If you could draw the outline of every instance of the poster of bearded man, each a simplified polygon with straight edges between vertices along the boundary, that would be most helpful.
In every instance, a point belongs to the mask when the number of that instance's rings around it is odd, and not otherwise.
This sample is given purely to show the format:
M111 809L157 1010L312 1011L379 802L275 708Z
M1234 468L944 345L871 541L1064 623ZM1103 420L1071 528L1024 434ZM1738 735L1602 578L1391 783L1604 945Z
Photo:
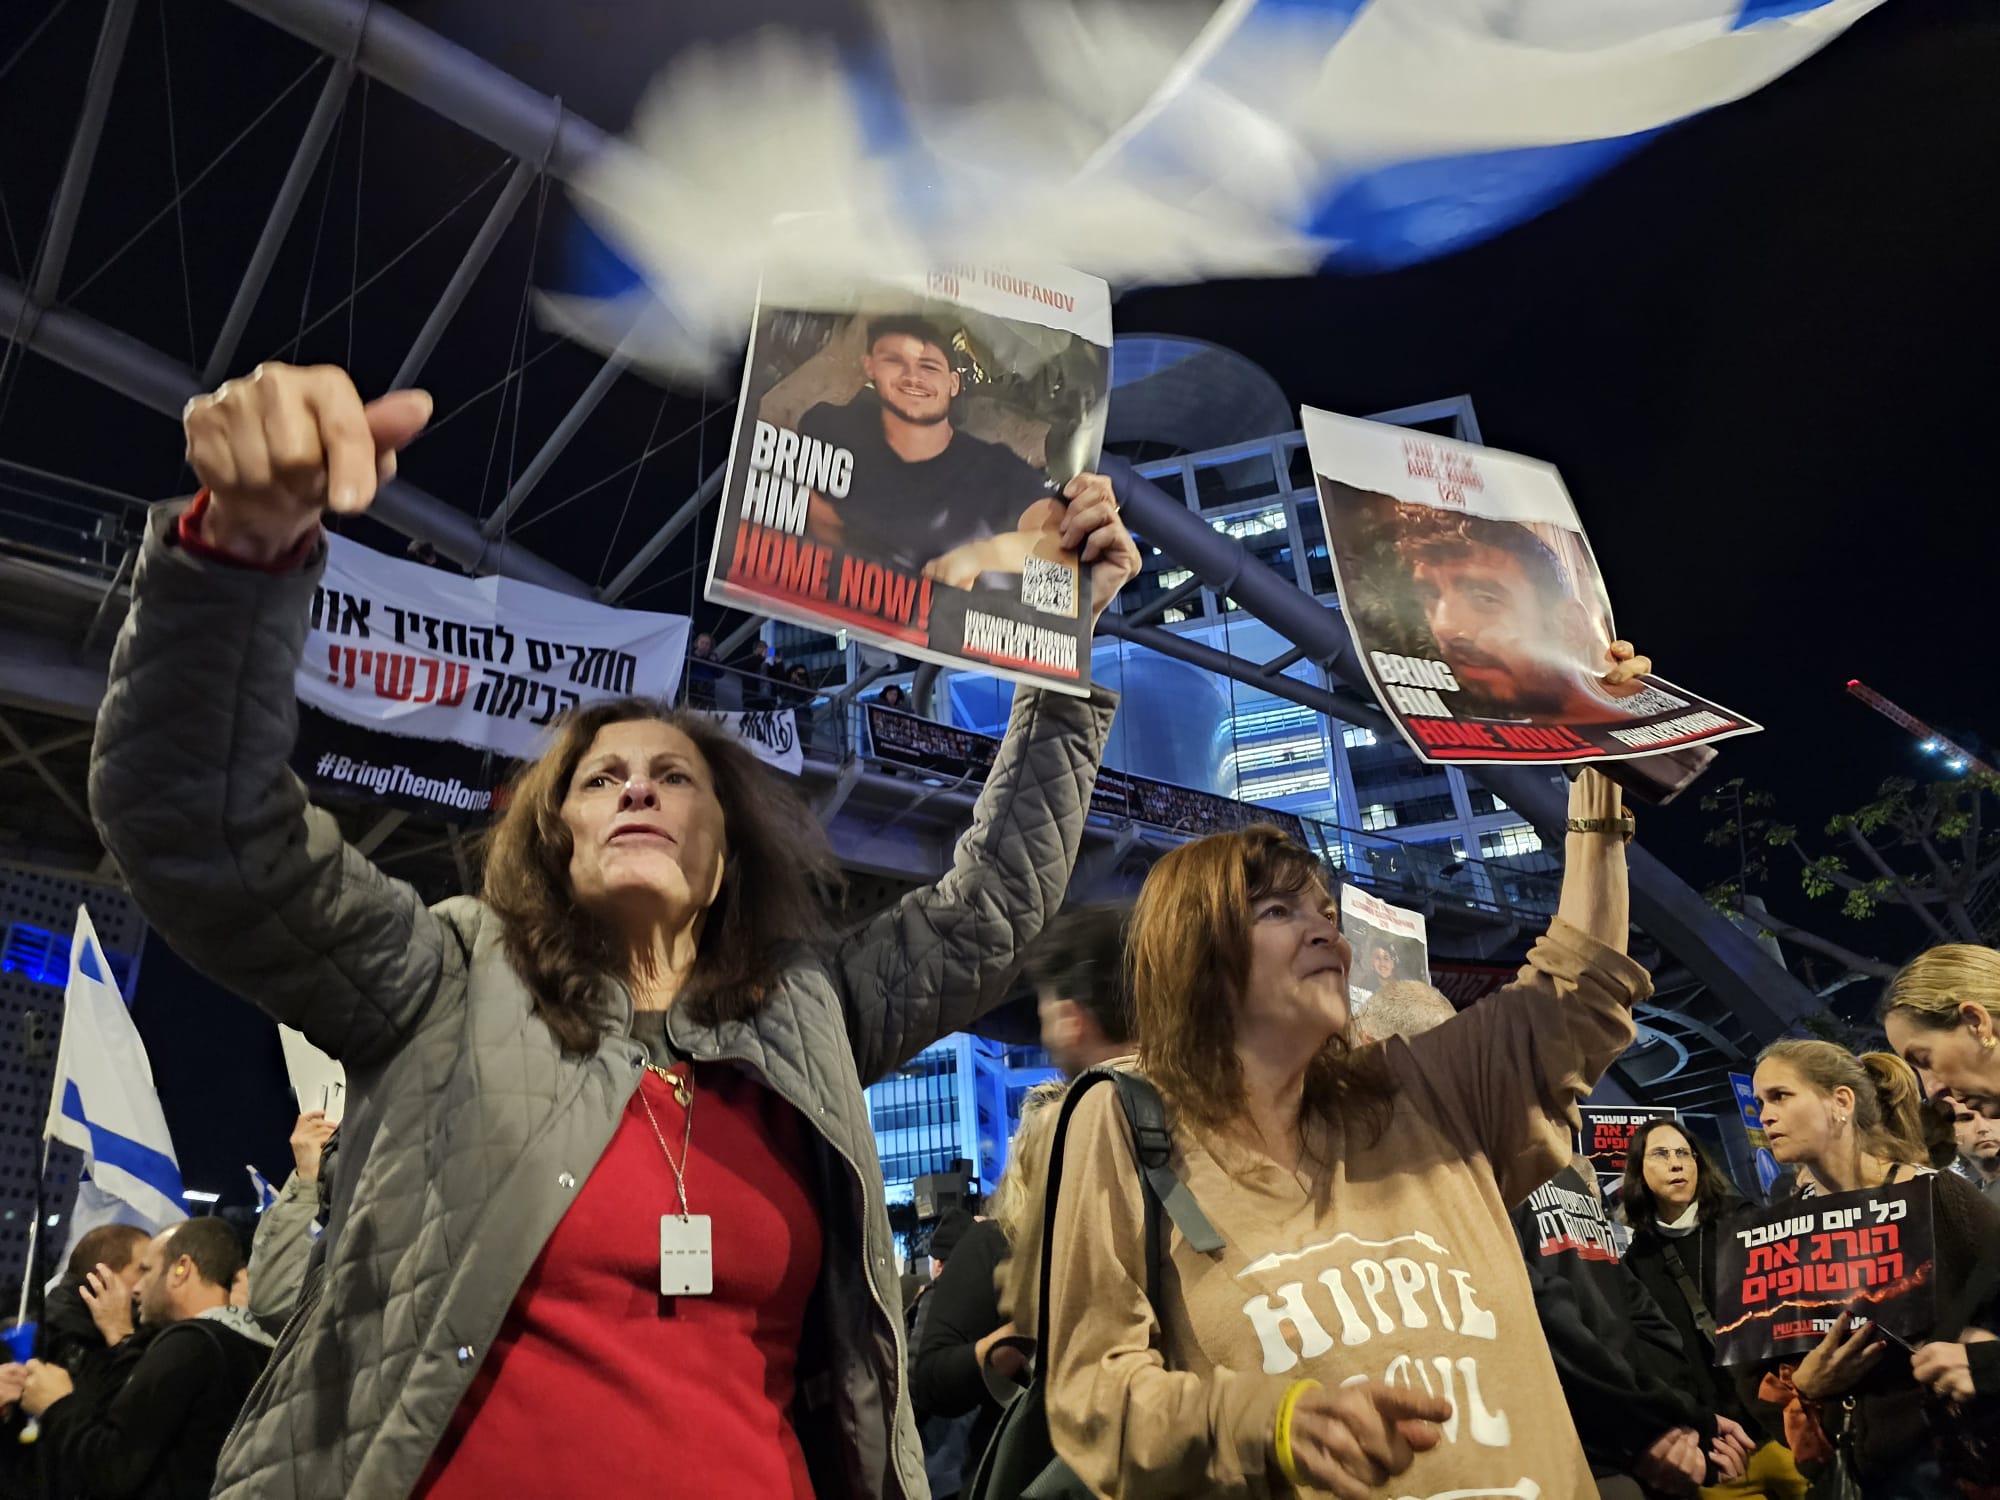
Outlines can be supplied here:
M1752 721L1648 674L1614 686L1605 681L1616 630L1601 574L1561 474L1550 464L1417 431L1305 408L1302 417L1343 611L1378 699L1421 760L1434 764L1580 763L1641 758L1759 730Z

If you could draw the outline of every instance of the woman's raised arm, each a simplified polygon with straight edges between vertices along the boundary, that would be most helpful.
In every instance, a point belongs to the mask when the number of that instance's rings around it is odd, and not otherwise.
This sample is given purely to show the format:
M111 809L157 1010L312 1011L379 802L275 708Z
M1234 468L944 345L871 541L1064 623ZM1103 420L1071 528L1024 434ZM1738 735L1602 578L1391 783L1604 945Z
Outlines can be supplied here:
M393 1051L429 1003L447 956L447 934L411 886L389 878L346 842L331 816L311 806L287 763L298 728L294 681L324 553L318 518L330 495L344 511L364 509L394 455L428 420L429 398L411 391L364 407L343 371L270 366L189 405L189 459L207 489L193 504L162 505L150 514L96 732L90 776L92 815L148 920L192 963L350 1065L364 1065Z

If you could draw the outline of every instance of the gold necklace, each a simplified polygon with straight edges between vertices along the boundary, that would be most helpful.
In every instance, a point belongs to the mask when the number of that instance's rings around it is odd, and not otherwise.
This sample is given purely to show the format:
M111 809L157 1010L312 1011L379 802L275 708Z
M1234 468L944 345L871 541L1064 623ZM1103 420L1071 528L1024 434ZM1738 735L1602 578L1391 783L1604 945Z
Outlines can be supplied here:
M684 1108L685 1125L682 1161L676 1162L643 1089L643 1079L639 1094L640 1101L674 1176L680 1199L680 1217L685 1221L690 1215L689 1201L685 1183L684 1168L691 1151L692 1113L691 1066L685 1079L668 1069L648 1063L646 1071L657 1075L673 1088L676 1102Z

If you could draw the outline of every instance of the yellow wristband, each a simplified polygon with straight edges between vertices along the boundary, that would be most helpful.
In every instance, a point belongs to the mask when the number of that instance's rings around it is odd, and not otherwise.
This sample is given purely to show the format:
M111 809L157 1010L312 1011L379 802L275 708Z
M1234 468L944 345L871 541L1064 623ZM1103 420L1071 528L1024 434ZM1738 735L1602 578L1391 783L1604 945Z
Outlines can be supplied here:
M1317 1387L1322 1383L1312 1379L1302 1379L1289 1386L1282 1397L1276 1415L1274 1434L1274 1447L1281 1475L1295 1488L1304 1488L1306 1481L1297 1470L1292 1447L1292 1420L1297 1402L1306 1391Z

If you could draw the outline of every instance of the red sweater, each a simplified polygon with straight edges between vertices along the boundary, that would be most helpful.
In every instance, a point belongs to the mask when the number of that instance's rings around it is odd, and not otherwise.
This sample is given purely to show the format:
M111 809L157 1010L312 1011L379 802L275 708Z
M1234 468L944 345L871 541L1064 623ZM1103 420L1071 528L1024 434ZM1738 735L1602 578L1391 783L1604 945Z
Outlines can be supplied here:
M812 1500L812 1486L790 1416L805 1309L818 1277L823 1241L816 1207L806 1181L807 1126L780 1097L732 1068L713 1065L696 1078L693 1135L671 1089L648 1071L641 1084L664 1139L682 1165L691 1212L711 1216L715 1292L707 1297L660 1297L660 1216L682 1207L671 1168L637 1094L607 1149L544 1247L415 1493L424 1500L483 1500L492 1495L579 1495L598 1500L676 1495L734 1495ZM217 548L201 536L206 490L179 517L176 543L202 558L277 573L298 568L317 540L317 529L272 564L254 564Z
M735 1068L710 1064L695 1073L693 1136L684 1170L692 1213L712 1216L715 1291L710 1297L660 1297L659 1217L680 1208L673 1175L637 1095L528 1277L416 1493L425 1500L484 1500L493 1495L575 1495L597 1500L671 1495L811 1498L812 1487L790 1416L806 1304L817 1279L822 1246L817 1210L806 1181L807 1127L789 1104ZM648 1071L641 1085L674 1157L680 1159L686 1118L669 1088Z

